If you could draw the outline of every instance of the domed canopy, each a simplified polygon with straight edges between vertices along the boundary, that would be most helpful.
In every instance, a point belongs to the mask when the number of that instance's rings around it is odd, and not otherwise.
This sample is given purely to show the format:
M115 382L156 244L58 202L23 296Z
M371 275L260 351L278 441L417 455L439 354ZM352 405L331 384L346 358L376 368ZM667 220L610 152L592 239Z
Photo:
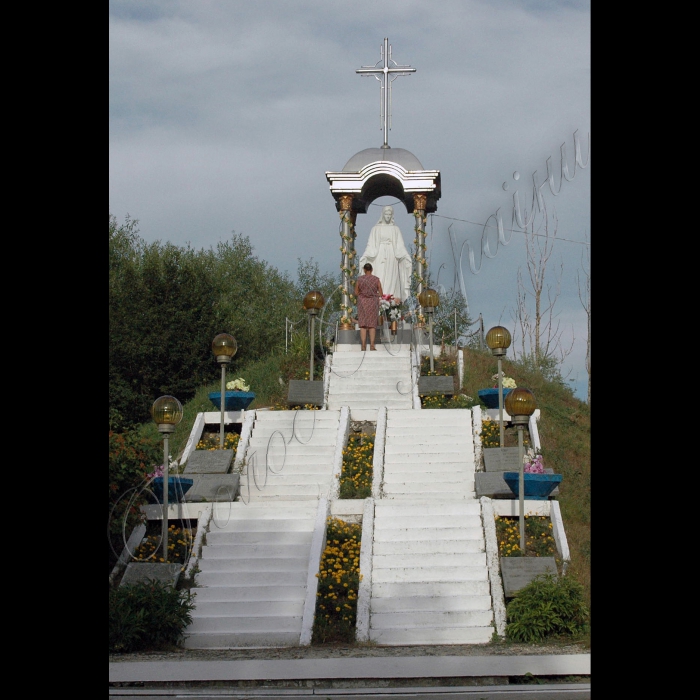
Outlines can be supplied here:
M336 208L340 211L340 198L344 195L352 195L352 211L359 213L366 213L368 205L377 198L384 196L395 197L404 203L407 212L411 213L414 209L414 194L425 194L427 198L425 212L431 213L437 210L437 202L441 195L440 174L438 170L425 170L415 155L403 148L367 148L357 153L349 159L341 171L325 173L336 202Z
M423 167L417 157L409 151L404 149L387 147L389 148L367 148L352 156L343 168L343 172L356 172L361 170L365 166L371 163L379 161L388 161L399 164L408 171L418 170L422 171Z

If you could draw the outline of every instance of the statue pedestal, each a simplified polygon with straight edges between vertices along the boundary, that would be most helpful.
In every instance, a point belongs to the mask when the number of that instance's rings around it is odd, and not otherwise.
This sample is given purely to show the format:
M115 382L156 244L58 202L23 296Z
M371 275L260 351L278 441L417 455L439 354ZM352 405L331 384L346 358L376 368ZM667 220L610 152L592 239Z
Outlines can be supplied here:
M399 328L396 335L391 335L387 328L382 327L377 329L375 339L375 345L379 344L396 345L409 345L413 342L411 324L404 324L403 328ZM347 330L339 329L336 338L336 351L360 350L361 348L359 327L354 330ZM367 334L367 341L369 347L369 334Z

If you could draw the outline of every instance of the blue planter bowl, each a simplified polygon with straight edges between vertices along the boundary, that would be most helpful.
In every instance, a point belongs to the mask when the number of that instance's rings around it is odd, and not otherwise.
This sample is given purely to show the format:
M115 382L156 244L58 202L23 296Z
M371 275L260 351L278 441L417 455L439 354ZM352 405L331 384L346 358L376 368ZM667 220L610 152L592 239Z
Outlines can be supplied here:
M481 389L477 392L479 397L489 409L499 409L498 388ZM508 388L503 388L504 411L505 409L505 398L512 389Z
M245 410L255 398L256 394L252 392L226 391L225 394L224 409L227 411L234 411ZM210 400L218 410L221 410L221 392L213 392L208 395Z
M193 485L193 479L184 477L170 476L168 480L168 503L182 502L184 495ZM155 477L149 487L156 498L158 503L162 503L164 494L163 489L163 477Z
M542 474L524 473L524 498L534 500L546 500L562 480L562 474ZM519 472L504 472L503 477L509 487L516 497L519 497Z

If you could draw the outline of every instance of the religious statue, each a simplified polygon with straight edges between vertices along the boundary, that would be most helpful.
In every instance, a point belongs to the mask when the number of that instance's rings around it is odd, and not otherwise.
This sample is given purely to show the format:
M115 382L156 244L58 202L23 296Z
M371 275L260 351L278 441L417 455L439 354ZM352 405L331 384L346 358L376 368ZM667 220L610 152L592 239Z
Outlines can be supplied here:
M394 222L393 206L385 206L378 222L371 230L367 246L359 262L360 269L367 262L371 263L374 273L380 280L384 294L392 294L395 299L403 302L409 297L412 267L411 257L405 246L400 229Z

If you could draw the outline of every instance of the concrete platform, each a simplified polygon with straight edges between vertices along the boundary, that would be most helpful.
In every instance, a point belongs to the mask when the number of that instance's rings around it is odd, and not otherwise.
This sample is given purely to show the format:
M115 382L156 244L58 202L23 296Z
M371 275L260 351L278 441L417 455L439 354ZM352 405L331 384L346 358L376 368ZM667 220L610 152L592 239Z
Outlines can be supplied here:
M560 655L415 656L411 657L384 656L367 658L285 659L256 660L109 662L109 683L159 682L189 682L294 681L320 679L336 680L387 679L468 678L521 676L529 673L535 676L589 676L591 664L590 654L564 654Z

